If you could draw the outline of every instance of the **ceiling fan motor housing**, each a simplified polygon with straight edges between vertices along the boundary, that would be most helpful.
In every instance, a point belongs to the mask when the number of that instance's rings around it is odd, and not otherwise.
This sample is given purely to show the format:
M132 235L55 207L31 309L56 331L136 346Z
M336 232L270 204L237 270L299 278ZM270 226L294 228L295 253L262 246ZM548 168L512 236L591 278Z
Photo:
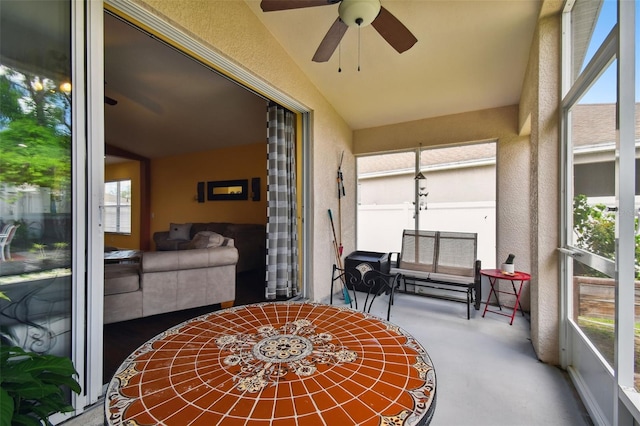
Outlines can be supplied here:
M362 27L371 24L380 13L381 5L379 0L342 0L339 6L339 16L342 21L349 26L358 26Z

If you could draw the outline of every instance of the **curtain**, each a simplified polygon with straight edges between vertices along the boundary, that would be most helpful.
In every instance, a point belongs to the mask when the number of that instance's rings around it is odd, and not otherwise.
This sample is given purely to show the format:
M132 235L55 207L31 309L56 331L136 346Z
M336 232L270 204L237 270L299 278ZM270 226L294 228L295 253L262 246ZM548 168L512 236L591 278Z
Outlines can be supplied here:
M294 127L294 114L279 105L270 104L267 113L268 139L267 207L267 240L266 297L268 301L279 297L290 298L298 294L298 250L296 188L296 173Z

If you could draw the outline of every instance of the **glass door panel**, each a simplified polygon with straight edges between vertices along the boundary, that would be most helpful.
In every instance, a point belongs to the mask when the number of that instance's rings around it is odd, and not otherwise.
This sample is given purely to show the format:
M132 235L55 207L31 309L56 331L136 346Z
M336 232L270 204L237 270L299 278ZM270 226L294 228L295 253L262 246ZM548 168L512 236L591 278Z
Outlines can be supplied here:
M612 368L614 360L616 289L615 270L616 214L616 177L615 170L616 136L616 64L614 60L578 104L570 110L570 126L573 173L573 230L568 243L577 250L573 250L572 319L597 350L604 361Z
M0 290L8 299L0 299L0 328L2 344L20 346L28 351L71 357L71 255L72 251L71 122L71 3L67 1L1 1L0 6L0 97L2 104L0 111L0 274Z

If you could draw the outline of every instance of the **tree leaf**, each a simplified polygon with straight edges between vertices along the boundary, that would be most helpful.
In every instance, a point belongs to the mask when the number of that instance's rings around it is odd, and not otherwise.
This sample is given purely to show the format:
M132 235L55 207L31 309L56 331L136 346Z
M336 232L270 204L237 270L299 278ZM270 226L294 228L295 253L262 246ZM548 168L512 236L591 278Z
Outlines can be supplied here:
M14 401L7 391L1 388L0 389L0 426L11 426L14 409Z

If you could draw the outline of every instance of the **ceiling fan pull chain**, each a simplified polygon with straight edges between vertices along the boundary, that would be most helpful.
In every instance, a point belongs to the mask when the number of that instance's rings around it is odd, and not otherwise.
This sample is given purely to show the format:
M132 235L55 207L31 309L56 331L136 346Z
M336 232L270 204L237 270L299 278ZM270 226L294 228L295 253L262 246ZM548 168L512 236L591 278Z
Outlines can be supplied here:
M341 42L340 42L338 47L339 53L339 66L338 71L340 74L341 70Z

